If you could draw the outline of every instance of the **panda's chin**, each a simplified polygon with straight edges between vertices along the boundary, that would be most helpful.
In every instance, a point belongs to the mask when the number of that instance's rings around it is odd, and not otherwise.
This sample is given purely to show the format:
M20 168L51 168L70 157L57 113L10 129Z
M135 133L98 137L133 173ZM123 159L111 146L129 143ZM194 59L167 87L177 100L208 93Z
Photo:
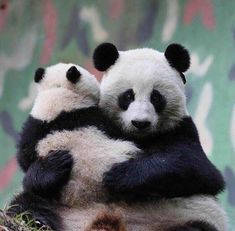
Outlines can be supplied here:
M124 129L124 133L130 137L137 137L142 138L140 137L145 137L153 133L154 132L150 129L138 129L131 127L127 128L129 129Z

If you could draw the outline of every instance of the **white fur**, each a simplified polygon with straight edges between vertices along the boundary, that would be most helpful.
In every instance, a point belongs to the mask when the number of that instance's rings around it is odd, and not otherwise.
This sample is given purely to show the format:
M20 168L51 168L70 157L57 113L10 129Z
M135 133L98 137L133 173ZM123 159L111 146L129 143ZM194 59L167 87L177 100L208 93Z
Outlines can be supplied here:
M37 96L33 107L31 113L33 117L41 120L50 121L54 119L62 111L70 111L74 109L85 107L93 106L97 104L99 99L99 84L95 77L87 71L81 67L73 64L68 64L60 63L46 68L44 76L42 80L38 84L38 96ZM81 74L79 81L75 84L71 83L66 77L66 73L68 69L75 65Z
M105 193L102 184L103 173L109 170L113 164L125 161L131 158L138 150L131 142L119 140L114 140L109 138L96 128L91 126L89 127L71 131L60 131L50 134L40 142L37 147L37 152L42 156L47 156L50 150L69 150L74 160L74 164L70 181L63 191L62 198L62 203L72 206L85 205L89 202L94 201L104 201Z
M187 115L185 91L183 82L178 72L169 65L163 53L157 51L152 49L144 48L142 49L131 50L123 52L119 52L119 57L115 64L109 68L103 77L101 84L101 93L100 106L104 109L115 119L129 132L132 131L137 132L136 128L131 124L131 120L138 120L140 121L146 118L151 122L151 126L149 132L156 130L166 130L176 125L183 116ZM167 102L165 110L159 114L156 113L153 106L150 101L150 96L153 89L157 90L165 97ZM135 101L131 103L128 109L123 112L118 105L118 96L128 89L133 89L135 96Z
M169 200L161 200L157 202L143 203L137 203L130 205L123 203L104 205L106 204L93 203L88 206L77 209L62 207L60 209L60 213L64 218L65 230L75 231L76 230L84 230L94 219L99 212L105 210L110 210L110 212L117 212L123 215L123 219L126 223L127 229L129 231L154 231L159 230L164 231L171 227L184 224L188 222L201 220L213 224L218 231L225 231L227 228L226 223L226 217L224 211L218 204L213 197L203 196L195 196L188 198L177 198Z
M151 122L150 132L158 130L166 130L175 126L184 116L188 115L186 105L185 88L182 80L178 72L170 66L163 53L150 49L146 48L119 52L119 57L114 65L107 70L104 75L101 84L101 93L100 106L128 132L138 133L131 123L131 120L147 120ZM161 230L163 231L172 226L183 224L190 221L205 221L213 225L220 231L226 231L226 219L224 211L213 197L205 196L194 196L190 198L182 198L163 200L156 203L135 204L128 207L122 204L114 205L117 209L121 211L126 222L128 231L145 231ZM150 101L150 95L153 89L157 90L165 97L167 102L166 107L162 113L157 114L154 109ZM122 111L118 105L118 96L129 89L133 89L135 96L135 100L131 103L126 111ZM86 224L80 219L79 225L85 226ZM67 224L71 225L71 220L67 220ZM84 214L88 214L85 209ZM66 212L66 216L71 217Z
M110 139L93 126L85 128L69 131L55 132L49 135L36 145L40 156L48 155L50 150L69 150L73 156L75 161L70 181L63 191L62 199L61 203L72 206L74 208L63 207L57 208L64 219L65 223L65 230L83 230L102 209L108 209L120 211L126 221L128 231L138 231L163 230L171 226L179 224L183 224L188 221L201 219L215 225L219 231L225 231L225 221L223 212L216 201L209 197L201 197L183 198L168 200L163 200L157 203L151 203L127 205L123 203L109 205L105 203L105 191L103 190L101 181L103 173L109 169L113 164L127 160L133 156L138 150L131 142ZM91 106L94 98L93 105L97 100L94 94L92 98L89 95L93 89L91 85L86 86L79 88L79 82L76 88L65 81L62 75L57 79L56 77L50 78L50 74L54 75L54 72L47 71L45 76L39 88L39 94L31 114L37 118L49 121L53 120L62 110L69 111L75 108ZM142 72L143 83L141 85L141 78L137 81L122 81L116 90L119 91L121 87L123 88L136 82L137 89L144 85L150 92L151 84L157 83L160 89L171 92L172 87L168 87L157 78L157 82L149 82L153 76L148 75L150 79L143 77L145 72ZM175 73L172 77L173 80L168 82L170 86L175 86L178 92L182 93L182 99L181 104L184 103L183 90L183 86L181 82L175 84L179 76ZM139 91L140 101L133 105L133 113L140 108L148 114L151 107L146 106L140 107L140 103L143 98L140 94L146 95L147 93ZM106 105L110 102L112 106L108 110L114 109L114 113L119 111L112 103L112 96L110 93L109 98L105 99ZM67 68L60 67L64 73ZM185 113L183 106L181 114ZM150 65L150 74L153 66ZM116 92L112 87L111 92ZM89 83L84 80L84 84ZM59 81L58 85L55 84Z
M53 150L68 150L73 157L74 163L70 180L62 192L62 203L66 205L75 206L85 205L91 201L105 201L105 192L102 185L103 173L107 171L113 164L125 161L131 158L139 149L133 143L126 141L111 139L93 126L76 129L71 131L67 130L57 131L49 134L38 143L36 149L39 156L44 157L48 155ZM68 81L66 77L66 71L75 64L61 64L61 63L47 68L43 79L39 82L38 95L35 101L31 114L35 118L49 122L53 120L63 111L69 112L75 109L85 108L97 105L99 98L99 86L94 77L85 70L78 66L77 68L82 74L78 83L74 84Z

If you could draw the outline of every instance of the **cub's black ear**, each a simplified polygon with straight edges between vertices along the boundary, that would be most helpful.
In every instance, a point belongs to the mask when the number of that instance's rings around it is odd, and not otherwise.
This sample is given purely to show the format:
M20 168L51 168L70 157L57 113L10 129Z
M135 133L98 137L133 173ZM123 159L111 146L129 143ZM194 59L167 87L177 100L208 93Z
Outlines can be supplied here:
M39 68L35 71L34 80L37 84L39 81L40 83L41 79L43 79L45 71L45 69L40 67L41 68Z
M166 48L165 55L165 56L171 66L181 73L186 71L190 66L190 56L188 50L183 47L182 45L178 44L171 44Z
M75 66L73 66L69 68L66 74L67 79L74 84L75 84L79 81L81 74Z
M119 56L118 50L117 49L113 44L109 43L102 43L96 48L93 54L93 60L95 68L100 71L106 71L109 67L115 63Z

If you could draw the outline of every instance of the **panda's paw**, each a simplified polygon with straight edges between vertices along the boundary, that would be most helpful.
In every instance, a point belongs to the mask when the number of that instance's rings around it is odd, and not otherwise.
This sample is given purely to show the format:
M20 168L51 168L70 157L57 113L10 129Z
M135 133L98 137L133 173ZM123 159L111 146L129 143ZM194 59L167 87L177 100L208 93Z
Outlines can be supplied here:
M50 151L47 157L45 157L42 161L45 167L45 168L50 169L64 171L70 171L73 165L73 158L69 151L63 150L58 150L54 151Z
M131 190L137 183L138 185L136 174L136 170L131 163L131 159L130 161L127 161L113 165L111 169L105 173L104 174L103 179L103 183L106 189L110 192L123 192Z
M23 180L24 189L30 192L33 192L39 195L49 198L50 196L54 197L54 194L59 193L63 186L68 183L71 174L73 163L73 159L71 155L68 151L54 151L44 158L43 159L39 159L32 164L28 170Z
M73 164L73 158L69 151L63 150L59 150L57 151L51 151L47 157L42 160L43 162L44 168L48 173L49 174L54 175L54 178L61 182L68 181L72 170Z

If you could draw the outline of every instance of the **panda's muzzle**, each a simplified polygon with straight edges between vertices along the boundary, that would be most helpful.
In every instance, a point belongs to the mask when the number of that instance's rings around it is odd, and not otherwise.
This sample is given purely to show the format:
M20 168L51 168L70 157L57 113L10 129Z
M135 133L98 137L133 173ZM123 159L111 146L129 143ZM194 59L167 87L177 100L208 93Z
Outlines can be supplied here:
M134 126L138 129L141 130L145 129L149 127L151 123L148 121L140 121L132 120L131 122L133 125Z

